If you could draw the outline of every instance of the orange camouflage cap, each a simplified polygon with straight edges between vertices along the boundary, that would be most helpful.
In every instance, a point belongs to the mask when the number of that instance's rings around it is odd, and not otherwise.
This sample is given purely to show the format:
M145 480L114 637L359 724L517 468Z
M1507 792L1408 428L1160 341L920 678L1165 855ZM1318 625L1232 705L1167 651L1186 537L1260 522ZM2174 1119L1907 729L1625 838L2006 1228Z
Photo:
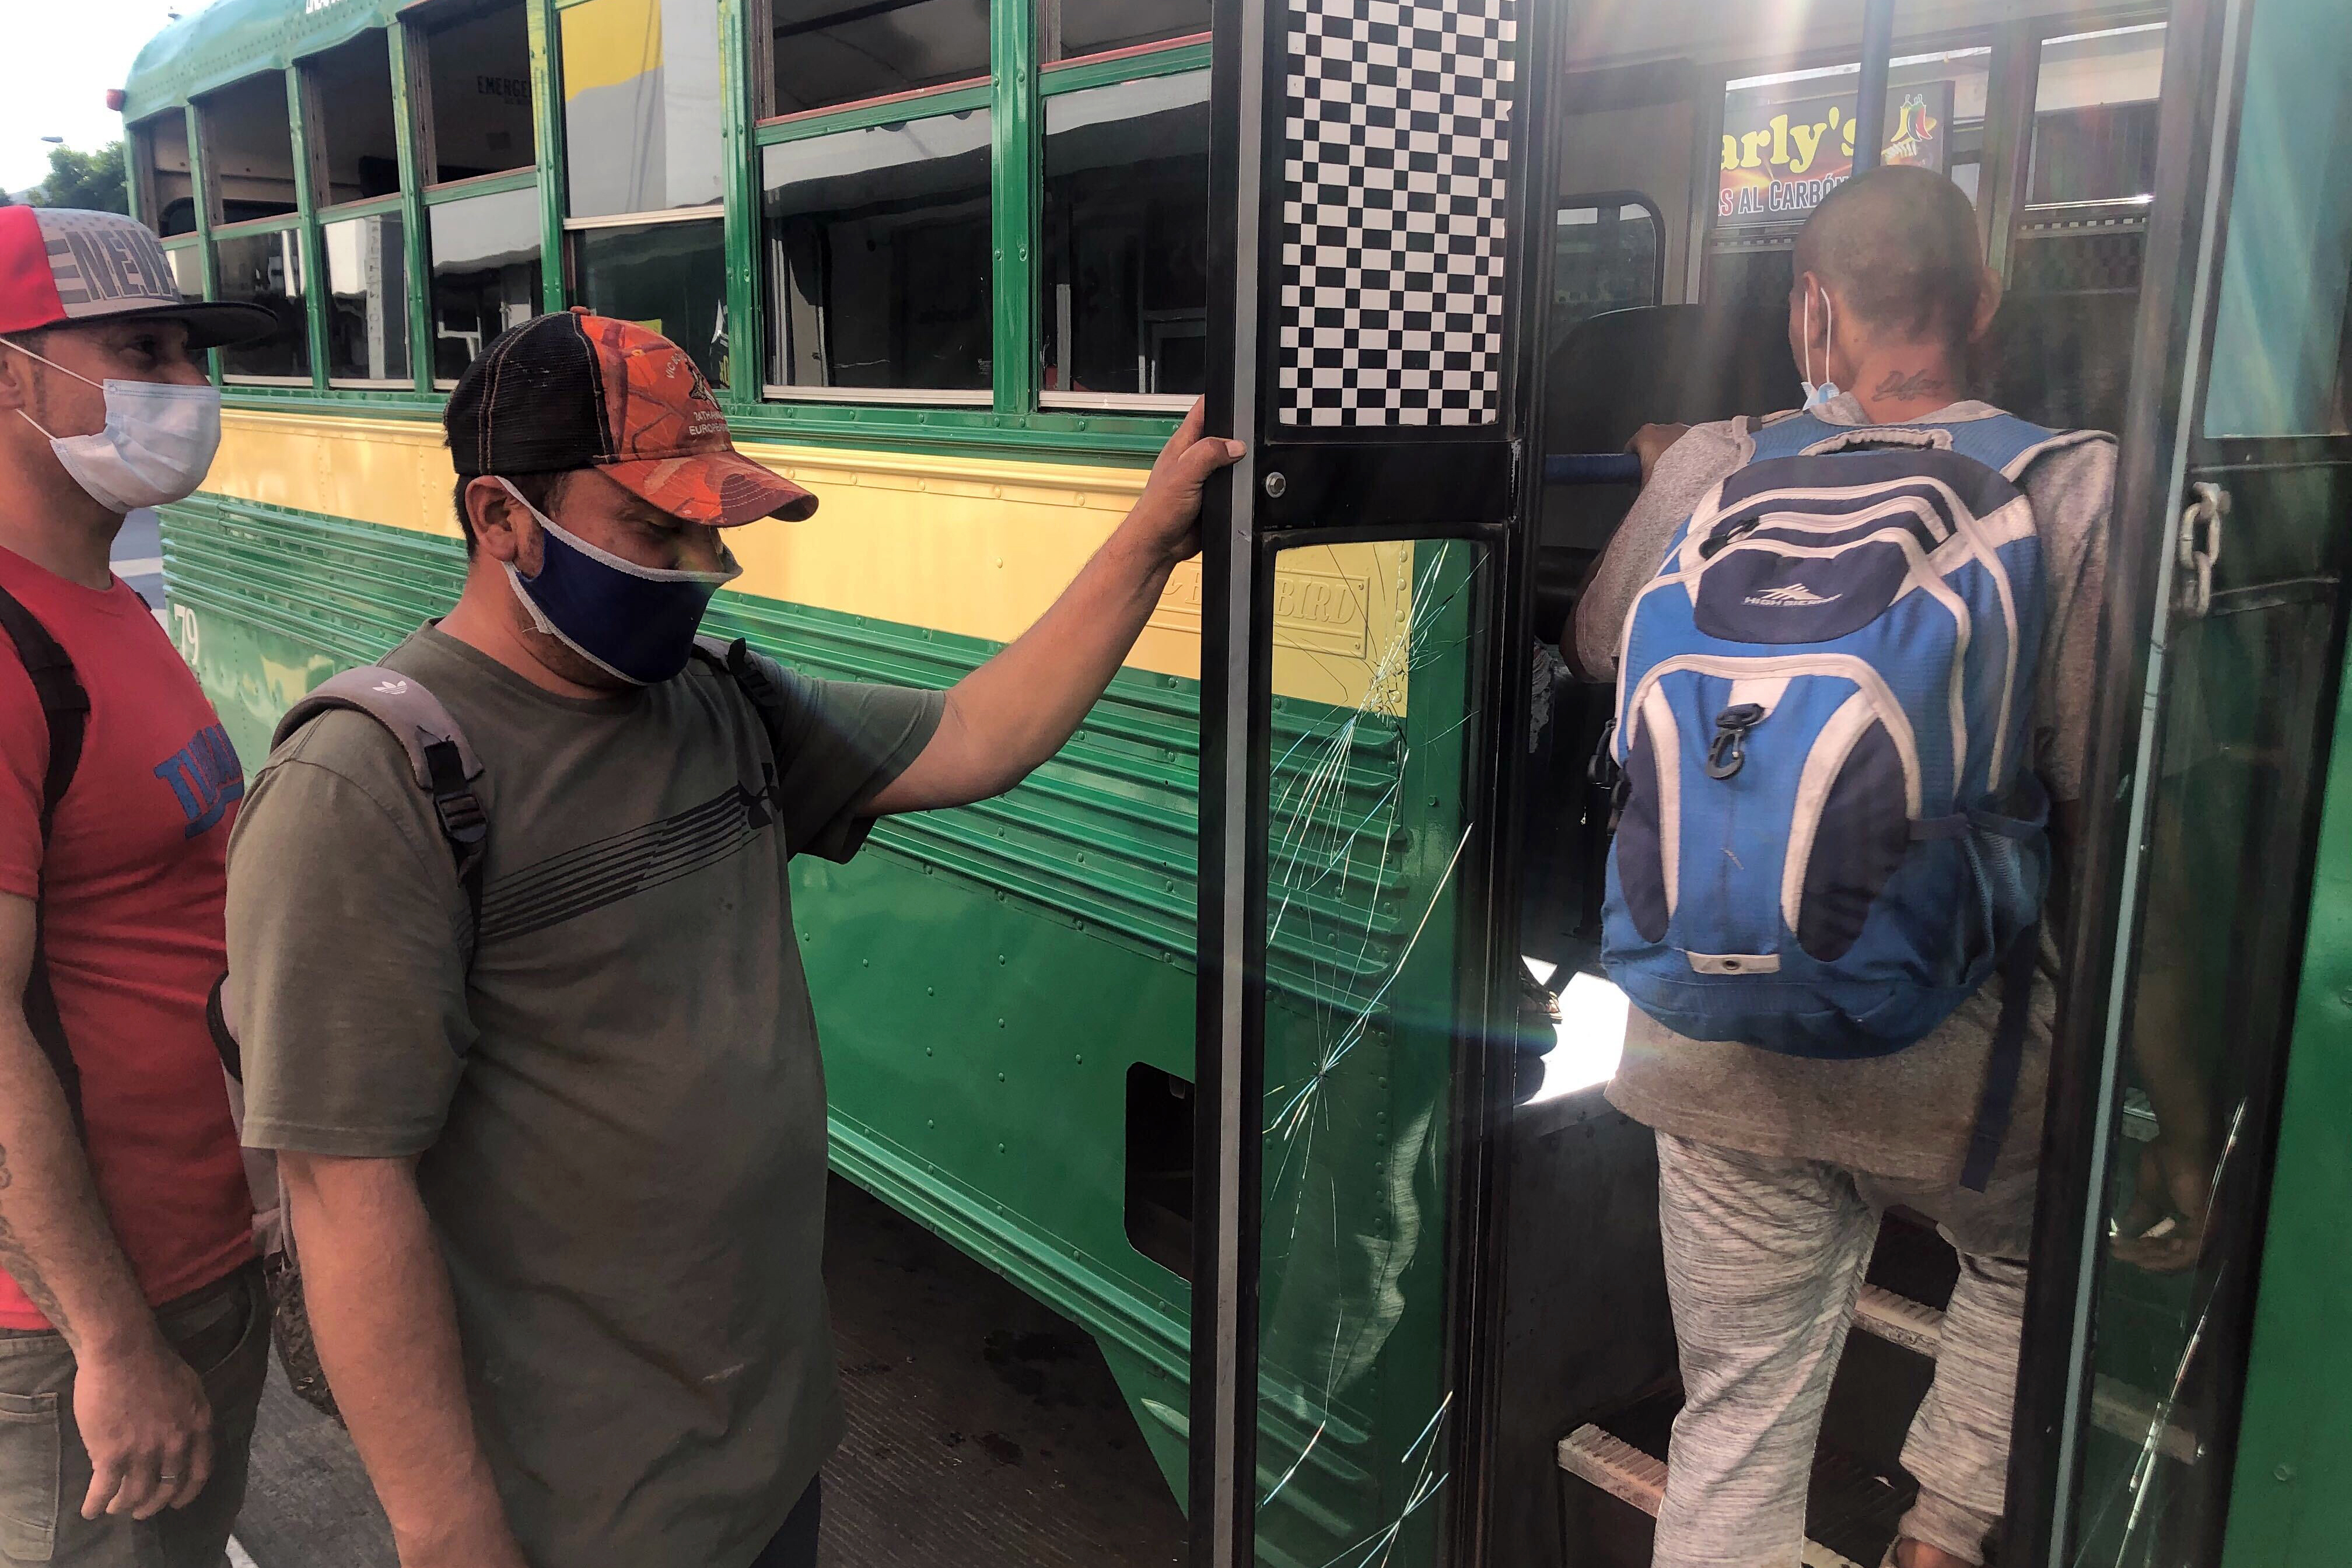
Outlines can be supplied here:
M577 309L534 318L500 334L472 362L451 397L443 419L455 468L461 477L560 472L593 467L660 510L685 521L714 527L734 526L767 516L803 521L816 510L815 496L735 449L724 417L698 366L678 345L643 326Z

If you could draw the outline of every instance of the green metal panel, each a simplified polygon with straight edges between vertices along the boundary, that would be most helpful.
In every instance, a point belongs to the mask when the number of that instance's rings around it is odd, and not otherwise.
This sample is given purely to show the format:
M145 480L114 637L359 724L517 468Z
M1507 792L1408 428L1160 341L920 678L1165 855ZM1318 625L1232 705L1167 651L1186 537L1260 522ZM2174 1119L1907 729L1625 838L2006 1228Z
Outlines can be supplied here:
M823 136L843 131L903 123L937 115L965 112L992 106L994 87L982 84L852 106L835 111L809 113L755 125L752 140L759 146Z
M333 221L379 215L404 212L405 197L400 194L347 202L320 210L320 216Z
M543 186L540 170L535 167L473 177L425 188L424 202L428 206L467 200L476 197Z
M883 405L830 405L740 401L729 409L730 426L738 439L765 439L845 449L932 454L991 455L1034 460L1141 467L1156 456L1177 421L1169 416L1043 413L1021 416L961 409L932 409ZM341 388L321 395L308 389L240 385L226 394L228 406L341 416L438 418L446 395L428 388L417 391Z
M121 141L121 148L127 207L131 216L152 229L160 227L160 214L147 211L145 182L140 158L140 138L126 126L126 132Z
M2222 1568L2340 1568L2352 1542L2352 1357L2345 1348L2345 1327L2352 1319L2352 679L2340 688L2307 932L2271 1191L2269 1216Z
M417 395L434 395L434 347L430 265L424 185L422 127L417 93L411 79L418 62L407 26L394 23L388 33L397 163L400 181L405 275L409 285L410 356ZM352 395L344 393L331 405L340 407Z
M561 68L557 56L552 0L525 0L532 89L538 187L541 195L542 308L549 312L564 310L568 301L563 222L566 213L565 148L562 137Z
M1129 81L1211 68L1213 47L1204 42L1153 50L1139 55L1082 61L1044 68L1040 84L1041 97Z
M1039 359L1034 256L1039 223L1040 143L1036 112L1037 51L1034 5L1028 0L993 0L991 6L992 292L993 400L999 413L1027 414L1036 403Z
M201 115L193 102L183 109L184 121L200 274L204 297L209 300L219 298L217 268L212 243L213 217L207 186L206 161L201 132ZM224 384L220 353L215 350L206 352L210 378L216 388Z
M751 7L742 0L719 0L721 84L721 132L726 159L724 208L727 305L727 387L720 395L734 418L739 408L757 403L766 374L767 346L761 258L762 253L761 200L752 139L756 72L751 67L749 30Z
M305 284L306 324L313 390L322 393L327 389L329 343L323 247L315 216L317 208L316 175L319 172L313 152L312 100L303 70L295 68L285 74L289 111L290 145L300 226L299 247Z

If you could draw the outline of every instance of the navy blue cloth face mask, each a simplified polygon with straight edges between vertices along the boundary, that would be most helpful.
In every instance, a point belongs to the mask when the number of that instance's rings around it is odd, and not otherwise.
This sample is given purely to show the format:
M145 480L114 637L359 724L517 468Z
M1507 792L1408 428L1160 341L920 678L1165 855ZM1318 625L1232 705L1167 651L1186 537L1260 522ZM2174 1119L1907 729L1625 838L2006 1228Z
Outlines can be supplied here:
M721 542L722 570L710 572L650 568L628 562L569 533L532 506L502 478L499 482L539 522L543 535L542 564L539 573L527 578L510 563L503 563L512 587L536 626L614 678L636 685L654 685L678 675L691 657L693 641L709 602L718 588L740 575L742 570Z

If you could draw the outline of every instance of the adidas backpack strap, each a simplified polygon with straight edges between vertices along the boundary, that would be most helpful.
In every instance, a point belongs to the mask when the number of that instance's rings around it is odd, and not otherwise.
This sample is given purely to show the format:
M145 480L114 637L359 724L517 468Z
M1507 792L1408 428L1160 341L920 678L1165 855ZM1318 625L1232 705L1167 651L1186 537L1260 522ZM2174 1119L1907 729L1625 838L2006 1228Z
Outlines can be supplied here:
M478 929L488 821L472 784L484 769L462 730L437 699L419 680L383 667L364 666L334 676L288 709L273 737L273 750L321 713L341 708L367 714L400 742L417 786L430 795L475 927ZM312 1340L282 1180L274 1152L247 1149L244 1152L271 1313L272 1335L290 1387L308 1404L341 1419ZM207 1023L227 1078L231 1110L241 1135L246 1117L237 1003L231 975L224 973L215 984L207 1006Z

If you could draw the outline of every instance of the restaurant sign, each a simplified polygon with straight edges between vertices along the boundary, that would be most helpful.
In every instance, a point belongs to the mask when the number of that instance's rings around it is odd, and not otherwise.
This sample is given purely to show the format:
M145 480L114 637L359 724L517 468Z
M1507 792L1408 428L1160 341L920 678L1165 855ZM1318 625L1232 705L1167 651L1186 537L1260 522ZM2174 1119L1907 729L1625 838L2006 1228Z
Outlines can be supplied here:
M1788 102L1727 103L1717 211L1718 227L1798 222L1853 173L1855 129L1853 96ZM1915 164L1944 173L1948 165L1954 83L1947 79L1895 87L1888 92L1884 163Z

